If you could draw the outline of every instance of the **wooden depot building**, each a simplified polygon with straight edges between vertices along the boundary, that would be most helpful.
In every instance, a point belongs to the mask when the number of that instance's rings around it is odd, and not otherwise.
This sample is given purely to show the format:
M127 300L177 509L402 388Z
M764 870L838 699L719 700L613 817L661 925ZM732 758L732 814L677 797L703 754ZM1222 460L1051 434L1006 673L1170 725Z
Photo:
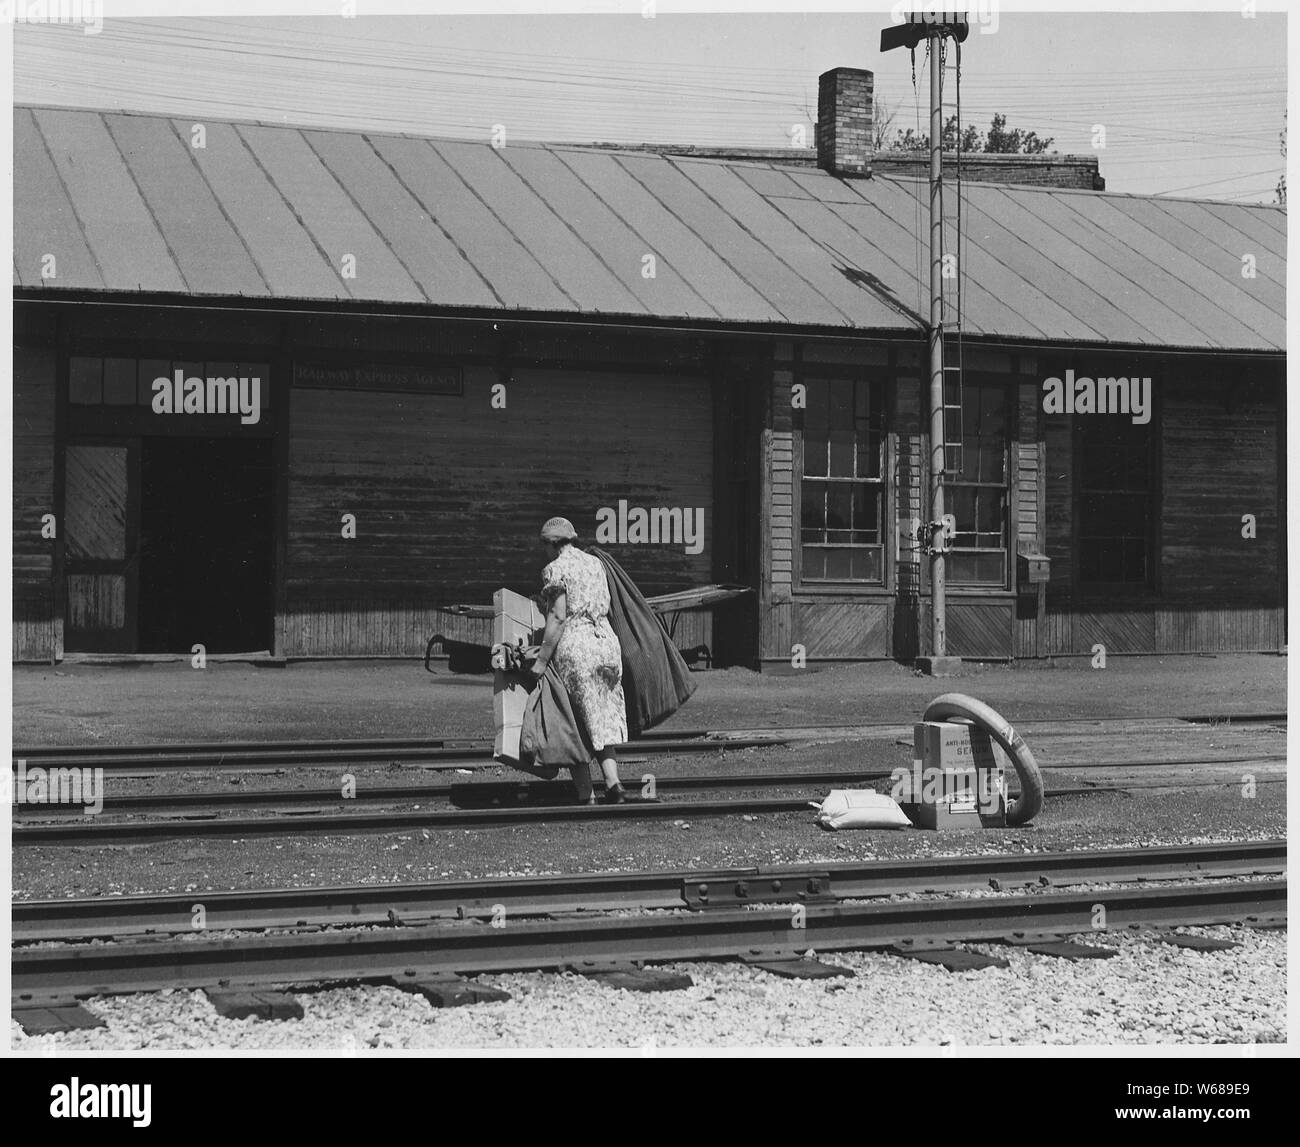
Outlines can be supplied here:
M482 620L445 611L453 603L488 603L495 588L538 589L540 523L558 513L613 552L649 595L714 582L750 585L753 595L677 619L679 645L710 644L717 664L787 665L798 646L810 663L927 653L926 468L927 184L908 173L872 171L870 73L841 68L824 75L816 163L581 146L490 143L51 107L15 109L14 659L43 662L83 653L259 652L274 658L419 656L432 632L477 642ZM968 658L1019 659L1081 654L1274 650L1285 647L1285 210L1270 206L1144 197L1070 187L966 181L960 188L963 229L948 305L962 317L947 350L963 367L950 418L948 652Z

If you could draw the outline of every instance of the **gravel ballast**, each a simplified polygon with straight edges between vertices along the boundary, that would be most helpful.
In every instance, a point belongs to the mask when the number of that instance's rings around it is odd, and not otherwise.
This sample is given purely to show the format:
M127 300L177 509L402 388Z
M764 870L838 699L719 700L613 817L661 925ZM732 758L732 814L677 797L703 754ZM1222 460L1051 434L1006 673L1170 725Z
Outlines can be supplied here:
M12 1050L32 1054L87 1050L300 1049L319 1050L573 1048L988 1046L1282 1043L1286 1037L1286 931L1218 927L1183 930L1240 943L1230 951L1198 952L1165 944L1152 935L1094 933L1074 939L1119 950L1114 959L1073 961L1035 954L1013 946L975 944L970 949L1009 960L1009 968L953 973L935 966L872 952L825 953L823 959L854 970L855 977L812 981L789 980L737 963L668 965L695 980L688 990L645 994L610 988L580 976L515 972L482 979L511 993L511 1001L440 1010L397 988L358 986L295 993L305 1012L301 1021L223 1020L201 991L93 999L87 1007L107 1022L105 1028L29 1038L11 1022Z

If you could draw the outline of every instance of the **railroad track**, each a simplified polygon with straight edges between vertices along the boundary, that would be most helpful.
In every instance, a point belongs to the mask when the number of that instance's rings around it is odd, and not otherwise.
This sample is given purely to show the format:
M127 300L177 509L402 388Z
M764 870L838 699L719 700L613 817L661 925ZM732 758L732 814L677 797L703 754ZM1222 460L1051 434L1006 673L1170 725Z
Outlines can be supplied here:
M877 898L910 893L944 893L982 888L999 890L1121 881L1159 881L1277 875L1286 870L1285 840L1210 845L844 862L831 864L564 875L420 883L23 901L12 903L12 942L16 944L192 933L196 904L202 903L207 931L263 931L306 927L412 925L438 920L489 917L503 909L510 918L529 918L565 912L640 909L715 909L750 904L808 903Z
M234 771L292 766L327 767L331 765L404 764L446 769L493 762L491 742L474 738L454 739L382 739L237 742L223 744L52 746L15 747L12 758L43 767L99 767L107 773L153 773L198 770ZM766 729L653 731L622 747L627 754L705 753L748 748L778 746L801 740L911 734L911 723L882 721L834 725L794 726ZM1023 721L1018 727L1026 737L1078 736L1101 727L1124 725L1126 735L1157 734L1207 725L1232 724L1245 727L1286 723L1285 713L1260 712L1204 716L1141 718L1129 717L1072 719L1067 721Z
M479 808L565 804L573 793L568 781L525 781L503 780L411 785L367 784L358 786L354 796L343 800L337 786L331 788L218 790L104 796L101 815L205 815L224 809L257 809L267 811L379 803L386 804L444 801L463 807ZM889 779L894 770L882 767L855 770L797 771L669 776L655 776L656 791L685 792L806 786L843 786ZM1131 770L1147 768L1266 763L1286 760L1286 753L1259 753L1236 756L1183 757L1175 759L1146 758L1115 761L1097 760L1065 760L1039 766L1045 771ZM83 815L80 805L45 804L18 807L18 821L79 818ZM1112 791L1115 786L1098 786L1086 791Z
M1097 904L1105 906L1108 932L1243 922L1273 924L1286 920L1286 880L1266 880L932 900L811 903L773 907L600 915L579 913L541 921L506 922L500 927L473 921L407 927L332 929L219 937L20 947L12 951L12 1006L28 1008L78 997L171 989L317 985L344 982L418 983L425 980L507 971L747 958L787 959L806 950L916 949L982 941L1022 942L1085 933L1094 936Z
M478 797L463 808L427 809L420 806L330 812L356 803L329 792L329 806L315 799L290 807L264 805L264 814L227 816L210 809L183 812L183 806L169 808L173 814L144 819L87 817L75 806L39 805L39 813L15 817L9 842L15 847L54 847L97 848L106 845L196 837L301 836L308 834L356 835L368 832L441 831L453 828L497 828L566 822L613 823L809 812L811 798L822 795L827 787L863 783L863 772L841 772L681 778L683 789L712 779L715 788L797 788L795 795L704 798L678 801L632 797L618 805L573 805L565 784L553 785L560 792L553 804L505 805ZM1228 782L1163 782L1154 784L1116 783L1046 789L1046 797L1093 796L1138 788L1217 787ZM378 801L409 802L409 796L397 797L378 791ZM503 797L517 792L519 785L503 784ZM671 778L656 781L656 788L672 789ZM409 793L411 789L393 787L393 793ZM1007 794L1010 801L1020 796L1014 789ZM890 772L875 770L874 775L888 777ZM459 785L450 785L453 801ZM464 786L484 790L487 784Z

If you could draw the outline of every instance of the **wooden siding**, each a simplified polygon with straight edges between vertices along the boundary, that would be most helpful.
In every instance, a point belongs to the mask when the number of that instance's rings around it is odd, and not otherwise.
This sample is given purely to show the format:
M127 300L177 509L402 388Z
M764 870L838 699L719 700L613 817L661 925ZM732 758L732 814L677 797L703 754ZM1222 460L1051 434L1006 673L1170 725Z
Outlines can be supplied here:
M920 654L920 599L923 576L923 557L916 531L927 519L925 436L921 413L922 378L911 369L897 375L894 398L894 464L893 480L895 485L897 529L896 599L891 647L895 658L910 660Z
M57 619L53 577L56 540L41 537L43 515L55 512L54 469L55 458L56 352L52 346L15 346L13 352L13 490L12 507L13 583L12 658L19 661L53 661L61 652L61 626Z
M1013 654L1018 657L1036 657L1039 651L1041 621L1046 609L1046 586L1029 587L1019 584L1017 555L1021 553L1045 553L1047 459L1041 412L1041 393L1033 358L1022 358L1019 364L1021 376L1017 397L1017 441L1013 450L1015 491L1015 544L1011 559L1015 564L1012 574L1017 593L1014 614Z
M947 600L947 651L950 656L969 658L1012 658L1012 627L1014 602L1006 598L989 601L972 601L950 596ZM924 613L927 625L929 614L927 601Z
M408 655L421 652L432 632L455 636L435 607L459 602L486 603L502 585L534 593L543 562L536 536L543 520L557 513L571 518L585 543L594 540L600 507L673 507L704 511L703 546L698 554L685 554L683 544L605 545L648 595L712 580L712 389L704 379L667 375L515 369L508 383L506 410L491 408L492 387L501 376L490 368L469 366L461 397L294 388L290 420L285 656ZM677 643L684 644L704 627L682 620ZM356 539L341 537L344 513L356 514Z
M868 602L844 600L796 600L793 605L791 632L792 644L803 645L808 660L879 658L886 647L889 605L886 601Z
M74 574L67 575L68 615L69 628L81 631L92 630L120 630L126 625L126 577L120 574Z
M68 445L65 454L65 546L68 559L124 559L126 552L126 520L128 457L126 447L86 446Z
M1124 594L1090 594L1075 583L1072 418L1064 416L1045 417L1047 554L1053 559L1047 609L1038 645L1042 655L1090 655L1095 644L1104 645L1108 654L1220 652L1280 649L1285 643L1284 607L1279 587L1282 556L1279 448L1281 371L1269 364L1247 366L1155 361L1140 369L1154 378L1159 465L1158 526L1158 575L1153 585ZM1255 514L1257 538L1242 538L1242 514Z
M1164 392L1161 451L1163 497L1160 518L1160 576L1162 595L1168 599L1225 607L1244 604L1277 604L1279 541L1277 439L1275 431L1279 410L1276 394L1224 370L1223 376L1173 382ZM1242 537L1242 514L1256 516L1256 538Z

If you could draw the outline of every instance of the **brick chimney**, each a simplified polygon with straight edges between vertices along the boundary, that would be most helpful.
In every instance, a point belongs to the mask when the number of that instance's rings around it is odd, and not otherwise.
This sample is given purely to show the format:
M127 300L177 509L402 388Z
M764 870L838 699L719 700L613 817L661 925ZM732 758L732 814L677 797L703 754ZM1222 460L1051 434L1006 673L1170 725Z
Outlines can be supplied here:
M873 152L873 95L874 77L872 72L853 68L835 68L819 76L818 118L815 133L818 166L839 177L870 177Z

